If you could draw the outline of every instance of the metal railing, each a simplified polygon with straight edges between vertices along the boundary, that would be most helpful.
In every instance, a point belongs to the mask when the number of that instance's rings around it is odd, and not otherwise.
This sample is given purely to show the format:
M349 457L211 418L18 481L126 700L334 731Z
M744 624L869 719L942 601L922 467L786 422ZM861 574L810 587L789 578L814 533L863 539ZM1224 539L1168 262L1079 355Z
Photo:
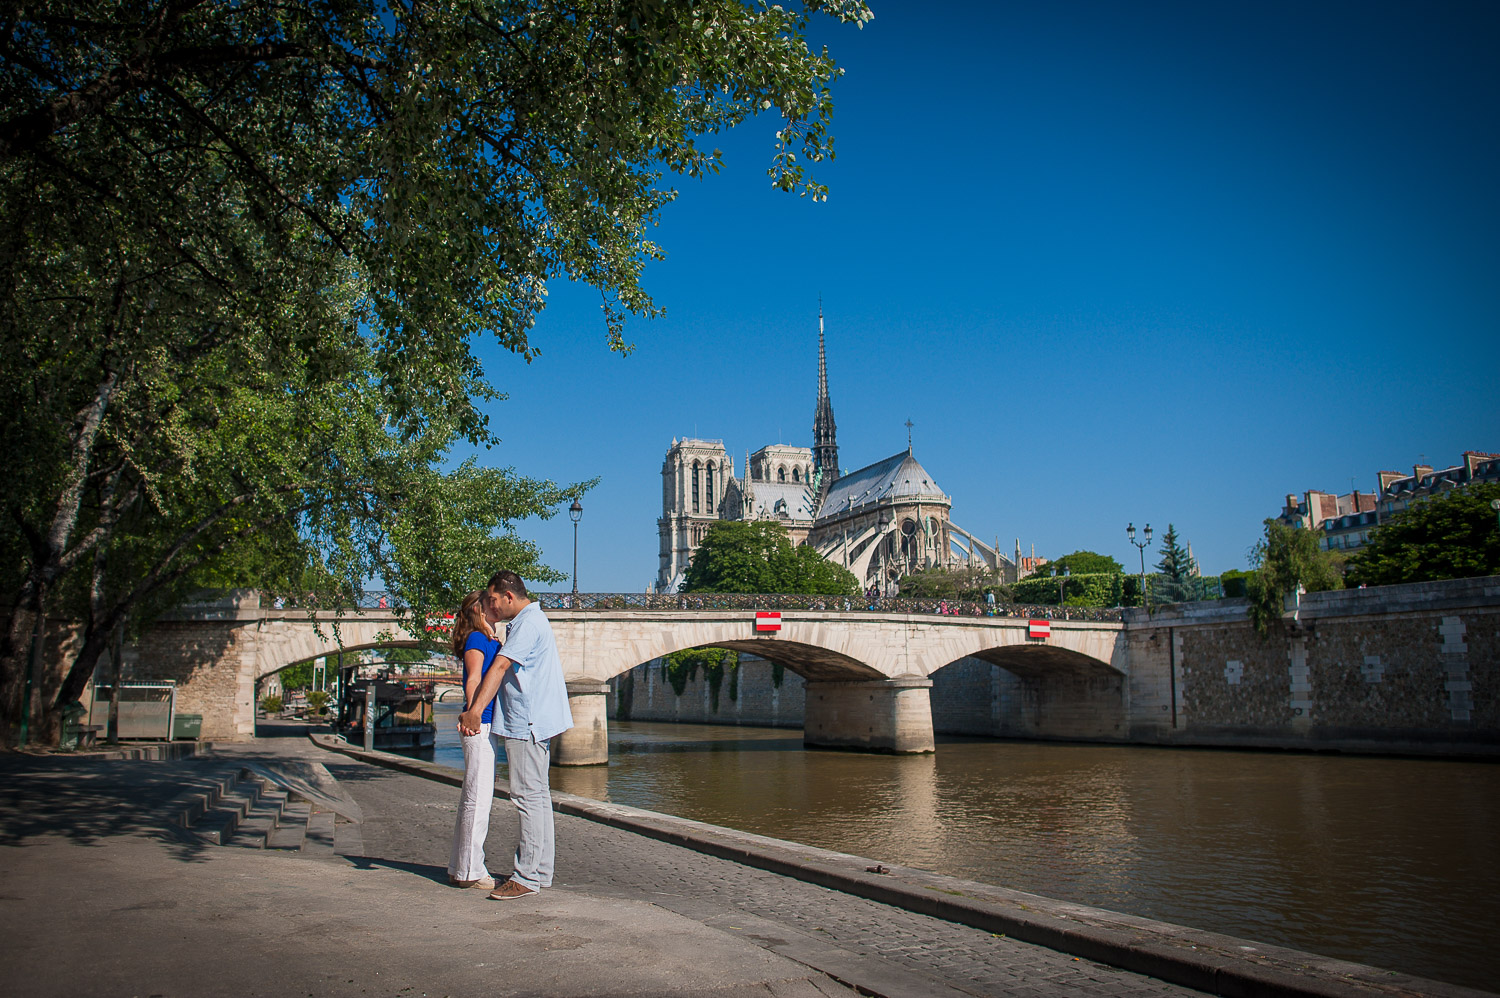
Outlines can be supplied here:
M1114 622L1121 621L1121 608L1072 607L918 598L878 598L788 594L732 594L710 593L667 594L641 593L563 593L532 593L543 609L565 611L683 611L744 610L910 614L987 618L1006 618ZM396 612L403 609L391 594L381 591L363 591L353 607L345 600L340 609L384 609ZM282 597L277 600L267 597L262 607L335 609L335 603L328 597L305 599Z

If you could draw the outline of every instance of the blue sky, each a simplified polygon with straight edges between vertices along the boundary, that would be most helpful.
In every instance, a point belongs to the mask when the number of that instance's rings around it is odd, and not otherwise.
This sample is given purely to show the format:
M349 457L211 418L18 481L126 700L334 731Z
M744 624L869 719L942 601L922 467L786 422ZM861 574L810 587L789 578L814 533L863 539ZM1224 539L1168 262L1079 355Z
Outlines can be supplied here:
M669 257L648 267L644 283L668 315L629 326L633 355L609 354L595 291L559 283L534 333L542 356L531 364L483 344L487 374L510 397L490 409L502 443L481 460L564 482L600 476L580 524L579 588L638 592L656 577L661 461L674 435L724 439L740 472L745 451L773 442L809 445L816 389L817 299L823 300L841 462L849 471L903 450L911 418L916 455L953 500L953 520L973 533L1052 557L1083 547L1136 564L1125 523L1175 524L1209 574L1239 566L1288 491L1372 489L1377 469L1457 463L1462 450L1500 450L1500 286L1500 6L1491 3L1141 4L1051 2L1019 5L880 3L864 31L829 24L815 34L847 70L835 94L836 161L816 174L831 190L821 205L773 191L765 174L778 122L764 117L707 142L726 151L727 169L704 182L685 181L654 235ZM565 516L517 524L556 568L571 566L571 524Z

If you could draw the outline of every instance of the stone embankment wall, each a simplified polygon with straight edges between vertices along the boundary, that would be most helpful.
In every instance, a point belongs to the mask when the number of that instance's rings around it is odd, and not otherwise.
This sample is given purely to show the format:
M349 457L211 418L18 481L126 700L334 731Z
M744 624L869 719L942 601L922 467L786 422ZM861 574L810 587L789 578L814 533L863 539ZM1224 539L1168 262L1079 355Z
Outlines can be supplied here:
M1141 610L1126 613L1133 741L1360 750L1500 752L1500 577L1304 594L1263 637L1249 624L1244 600L1169 606L1148 619Z

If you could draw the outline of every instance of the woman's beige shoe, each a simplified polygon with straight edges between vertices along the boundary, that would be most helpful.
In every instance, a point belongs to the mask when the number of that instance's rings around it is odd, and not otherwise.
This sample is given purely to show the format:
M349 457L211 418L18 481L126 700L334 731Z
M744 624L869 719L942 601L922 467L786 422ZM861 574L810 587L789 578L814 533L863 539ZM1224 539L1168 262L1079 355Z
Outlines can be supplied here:
M496 882L493 878L488 876L472 880L460 880L450 876L448 881L451 886L461 888L474 888L488 890L493 890L496 886Z

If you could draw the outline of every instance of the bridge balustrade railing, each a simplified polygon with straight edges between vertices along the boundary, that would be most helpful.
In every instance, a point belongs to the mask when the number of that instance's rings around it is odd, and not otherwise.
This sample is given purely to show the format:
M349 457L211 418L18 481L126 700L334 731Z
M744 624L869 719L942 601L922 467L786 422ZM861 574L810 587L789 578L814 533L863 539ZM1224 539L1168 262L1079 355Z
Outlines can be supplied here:
M867 612L1089 621L1117 621L1122 618L1119 608L1063 607L918 598L886 597L877 598L786 594L724 594L710 593L668 594L632 593L628 594L544 593L536 596L544 609L567 610L607 610L636 609L662 611L745 610L841 612Z
M1120 621L1120 608L1072 607L897 597L876 598L789 594L731 594L709 593L673 594L637 593L542 593L533 595L544 609L591 611L627 610L668 611L741 610L754 611L866 612L952 616L1086 621ZM342 600L344 609L403 609L388 592L366 591L356 601ZM329 609L334 603L327 598L280 597L274 605L292 608Z

